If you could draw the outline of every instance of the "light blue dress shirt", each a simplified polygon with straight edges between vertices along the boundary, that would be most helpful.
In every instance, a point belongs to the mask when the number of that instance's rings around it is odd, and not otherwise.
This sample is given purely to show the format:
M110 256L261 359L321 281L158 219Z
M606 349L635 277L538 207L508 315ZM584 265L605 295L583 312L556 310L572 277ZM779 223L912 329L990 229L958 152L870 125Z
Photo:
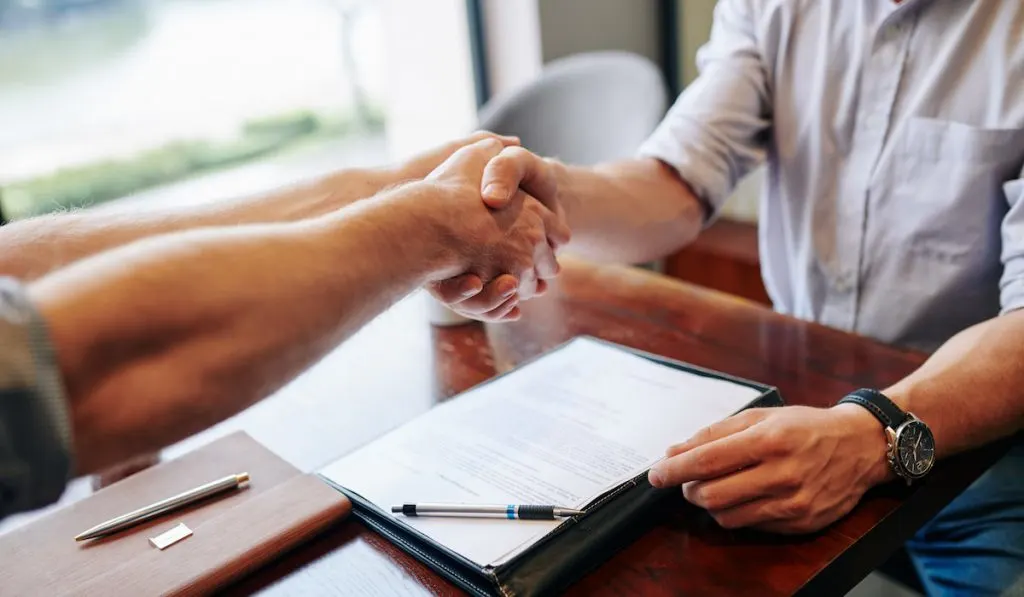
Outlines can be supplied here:
M963 328L1024 305L1024 41L1024 3L1019 0L823 0L719 0L710 41L698 53L699 78L683 92L662 124L639 151L672 165L714 212L744 175L766 159L768 172L760 206L760 246L764 283L778 311L900 345L932 350Z

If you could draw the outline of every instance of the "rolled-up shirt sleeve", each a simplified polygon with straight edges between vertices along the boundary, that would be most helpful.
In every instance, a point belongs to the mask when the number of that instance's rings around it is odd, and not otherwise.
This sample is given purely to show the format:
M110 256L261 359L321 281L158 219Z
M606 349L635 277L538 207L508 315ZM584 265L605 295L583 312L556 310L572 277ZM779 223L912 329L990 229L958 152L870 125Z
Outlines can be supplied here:
M28 299L23 286L14 279L0 277L0 519L17 512L41 507L57 501L62 494L73 470L71 428L65 392L45 323Z
M767 73L756 38L756 17L750 0L720 0L716 6L710 39L697 53L698 78L684 90L659 126L638 150L640 157L656 158L674 168L705 204L712 219L741 179L764 160L770 120L771 104Z

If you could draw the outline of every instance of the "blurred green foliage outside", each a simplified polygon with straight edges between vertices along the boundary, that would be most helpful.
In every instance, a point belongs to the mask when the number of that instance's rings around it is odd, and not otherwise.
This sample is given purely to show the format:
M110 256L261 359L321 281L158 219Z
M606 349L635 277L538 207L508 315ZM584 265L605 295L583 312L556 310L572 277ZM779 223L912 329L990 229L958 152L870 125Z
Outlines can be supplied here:
M12 220L50 212L94 205L200 174L289 150L308 143L349 134L358 126L364 132L378 132L383 129L384 119L380 111L372 110L366 119L357 123L353 118L329 117L304 111L248 122L236 139L222 141L202 140L173 142L121 160L107 160L60 170L42 177L9 183L2 188L5 216Z

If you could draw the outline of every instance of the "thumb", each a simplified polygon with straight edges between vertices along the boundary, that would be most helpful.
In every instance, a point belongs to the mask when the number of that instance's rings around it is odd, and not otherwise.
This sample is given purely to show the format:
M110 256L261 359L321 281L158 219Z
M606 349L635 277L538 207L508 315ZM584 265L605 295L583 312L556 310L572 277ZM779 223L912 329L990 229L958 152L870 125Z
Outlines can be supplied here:
M558 211L558 187L555 172L548 161L519 146L511 146L503 149L499 155L490 161L485 169L482 181L482 198L488 206L498 208L506 206L520 189L527 192L552 211Z
M486 165L481 183L482 197L485 204L494 209L500 209L506 207L516 195L523 180L527 177L530 166L531 153L518 146L511 146L505 148Z

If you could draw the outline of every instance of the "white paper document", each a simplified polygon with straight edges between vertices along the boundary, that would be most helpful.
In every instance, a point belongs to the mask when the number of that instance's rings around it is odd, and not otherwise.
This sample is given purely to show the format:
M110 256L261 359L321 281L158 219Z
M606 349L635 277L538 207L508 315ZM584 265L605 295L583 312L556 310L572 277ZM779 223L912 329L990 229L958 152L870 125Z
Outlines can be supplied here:
M705 426L729 416L760 396L755 388L677 370L593 340L581 338L505 376L474 389L430 411L355 452L327 466L320 474L363 497L390 514L392 505L421 502L480 504L534 504L581 508L613 488L638 475L662 458L667 447L685 440ZM497 566L523 552L565 521L411 517L391 515L480 566Z

